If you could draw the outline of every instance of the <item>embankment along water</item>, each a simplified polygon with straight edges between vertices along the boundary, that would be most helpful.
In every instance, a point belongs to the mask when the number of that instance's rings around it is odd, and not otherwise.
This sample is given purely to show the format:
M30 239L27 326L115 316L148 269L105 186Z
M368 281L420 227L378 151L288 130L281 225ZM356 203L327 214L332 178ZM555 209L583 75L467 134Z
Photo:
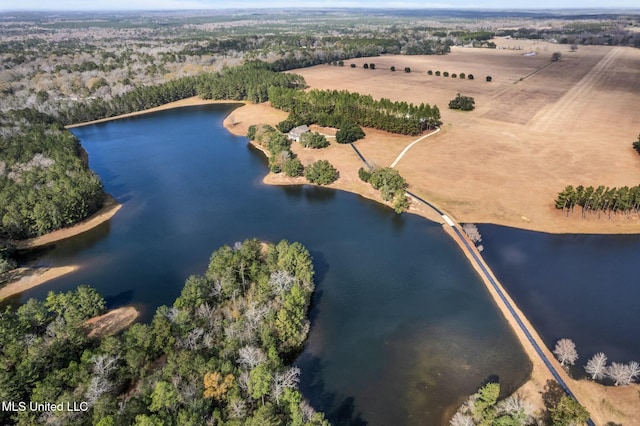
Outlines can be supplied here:
M483 256L516 303L525 313L548 347L553 348L559 338L569 338L575 341L580 357L575 373L581 376L584 372L582 366L595 352L605 352L610 361L625 362L632 360L640 361L640 318L638 314L640 263L640 235L605 235L549 234L493 225L479 225L483 240Z
M275 241L286 239L303 243L313 254L317 287L311 311L312 325L306 348L297 361L302 370L301 388L314 407L327 413L335 424L444 424L458 404L488 379L499 380L505 394L513 391L528 378L530 362L467 260L439 225L412 215L397 216L391 209L350 193L307 186L271 187L261 183L268 169L263 154L247 145L246 139L229 134L221 124L233 106L215 105L177 109L72 129L89 154L90 167L100 175L107 190L123 207L111 221L79 236L54 244L38 254L42 265L78 264L78 271L22 294L21 301L29 297L44 297L49 290L66 291L80 284L89 284L105 295L111 308L130 303L143 307L143 318L149 320L157 306L174 302L188 276L203 272L213 249L252 237Z

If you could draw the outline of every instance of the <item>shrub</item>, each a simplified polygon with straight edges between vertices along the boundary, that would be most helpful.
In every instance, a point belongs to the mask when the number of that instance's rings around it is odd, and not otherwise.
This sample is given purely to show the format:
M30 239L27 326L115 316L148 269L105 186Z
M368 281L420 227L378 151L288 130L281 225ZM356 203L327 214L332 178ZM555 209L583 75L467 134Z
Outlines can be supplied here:
M393 73L396 69L395 68L395 67L396 66L391 66L390 69Z
M397 170L388 167L376 170L372 172L369 181L373 188L380 191L383 199L386 201L391 201L397 191L405 189L407 185L405 179L401 176Z
M350 66L352 68L356 68L356 64L351 63Z
M457 74L454 73L452 74L451 75L452 78L457 78Z
M364 69L368 69L369 68L369 64L367 63L366 62L363 66Z
M460 73L459 76L460 79L465 79L466 76L465 73Z
M397 214L399 214L405 211L409 208L409 200L407 196L405 195L405 191L403 190L397 190L394 196L394 209Z
M368 170L364 169L366 168L361 167L358 171L358 175L361 180L368 183L372 175L372 173Z
M369 68L372 70L375 69L376 65L374 63L370 63L372 64L369 64Z
M255 125L250 125L248 129L247 136L246 134L247 139L252 140L250 141L254 140L256 134L257 128L257 126Z
M343 60L339 60L338 62L338 66L342 67L344 66L344 62Z
M300 143L306 148L311 148L316 149L323 148L329 146L329 143L324 135L322 135L316 132L308 132L300 135Z
M404 70L406 73L410 73L411 71L410 67L405 67Z
M469 74L467 78L467 79L472 80L474 79L474 75L473 74Z
M433 71L431 70L430 69L427 73L429 74L427 75L433 75Z
M331 183L338 179L339 175L338 171L326 160L320 160L305 168L304 173L305 177L309 182L314 183L320 185L326 185Z
M486 76L486 80L487 82L491 82L492 81L492 77L490 76Z
M303 166L298 158L289 158L283 163L282 170L287 176L294 177L302 176L304 171L304 167Z
M443 71L443 76L445 77L449 77L449 72L445 71L444 73Z
M441 72L439 70L435 72L436 77L437 76L441 76Z
M279 131L283 133L287 133L297 126L296 122L295 121L290 119L291 118L287 118L276 125L276 127Z
M345 122L340 128L336 134L336 141L341 144L350 143L354 142L364 137L365 135L364 131L356 124L349 122Z
M451 100L449 103L449 109L457 109L467 111L473 110L475 106L475 102L473 97L463 96L458 93L455 99Z

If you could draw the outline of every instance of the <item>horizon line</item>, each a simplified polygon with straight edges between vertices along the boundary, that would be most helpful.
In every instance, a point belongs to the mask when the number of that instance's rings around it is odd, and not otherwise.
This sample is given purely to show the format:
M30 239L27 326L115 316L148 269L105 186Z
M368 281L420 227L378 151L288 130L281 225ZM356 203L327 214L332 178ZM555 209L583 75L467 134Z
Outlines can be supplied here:
M215 7L193 8L133 9L50 9L45 8L17 9L0 9L0 13L13 12L198 12L222 10L235 11L248 11L299 10L303 9L310 10L419 10L423 11L430 10L453 11L477 11L508 12L513 11L524 12L529 11L534 12L585 11L631 11L640 12L640 7L627 7L623 6L613 7L576 7L542 8L531 7L489 8L475 8L450 6L446 7L435 6L429 7L403 6L392 7L386 6L354 6L350 7L332 6L292 6L238 7L217 6Z

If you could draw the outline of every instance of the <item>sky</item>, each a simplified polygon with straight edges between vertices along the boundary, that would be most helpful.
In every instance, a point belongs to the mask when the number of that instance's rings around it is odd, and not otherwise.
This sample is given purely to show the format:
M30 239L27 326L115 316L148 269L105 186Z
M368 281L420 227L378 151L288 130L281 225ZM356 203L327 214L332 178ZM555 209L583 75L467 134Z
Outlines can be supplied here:
M134 10L216 9L269 8L296 7L336 7L413 8L490 9L546 9L577 8L581 9L592 8L602 9L607 8L640 8L640 3L636 0L538 0L534 2L495 0L439 0L431 1L407 0L393 1L371 0L299 0L295 1L287 0L258 1L254 0L105 0L101 1L91 0L24 0L12 2L11 0L0 0L0 10Z

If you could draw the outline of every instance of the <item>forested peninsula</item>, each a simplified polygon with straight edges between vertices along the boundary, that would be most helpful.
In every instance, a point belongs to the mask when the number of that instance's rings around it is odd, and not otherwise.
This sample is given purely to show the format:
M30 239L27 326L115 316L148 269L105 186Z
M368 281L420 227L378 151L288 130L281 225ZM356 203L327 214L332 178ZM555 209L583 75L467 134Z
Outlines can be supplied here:
M0 411L0 423L21 425L44 424L87 425L192 425L213 424L262 426L269 425L329 425L321 413L316 413L304 399L297 387L301 371L291 364L301 349L309 330L307 313L314 288L312 258L304 245L283 241L276 244L266 244L254 239L215 250L204 275L188 277L180 295L171 306L159 306L150 324L135 324L121 334L100 338L88 338L86 321L105 312L105 300L92 288L83 286L66 293L50 293L44 301L31 299L18 308L6 308L0 315L0 400L45 402L82 405L87 411Z

